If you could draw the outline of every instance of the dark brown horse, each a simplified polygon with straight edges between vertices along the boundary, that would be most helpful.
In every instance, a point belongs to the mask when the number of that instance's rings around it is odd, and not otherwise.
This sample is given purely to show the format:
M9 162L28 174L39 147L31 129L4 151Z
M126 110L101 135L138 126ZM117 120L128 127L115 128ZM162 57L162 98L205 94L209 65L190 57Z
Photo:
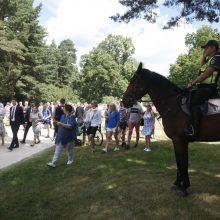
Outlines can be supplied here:
M123 101L126 107L130 107L134 102L142 98L145 94L149 94L159 113L162 118L162 121L166 135L172 140L175 152L176 161L177 167L177 175L176 179L172 188L179 192L184 196L187 195L187 189L190 185L188 173L188 145L190 141L184 134L184 129L188 127L190 123L190 117L182 111L181 107L179 103L179 99L183 91L174 84L164 77L156 73L146 69L142 69L142 63L140 63L138 68L136 72L130 81L130 83L123 97ZM220 141L220 114L216 115L206 116L202 118L198 141Z

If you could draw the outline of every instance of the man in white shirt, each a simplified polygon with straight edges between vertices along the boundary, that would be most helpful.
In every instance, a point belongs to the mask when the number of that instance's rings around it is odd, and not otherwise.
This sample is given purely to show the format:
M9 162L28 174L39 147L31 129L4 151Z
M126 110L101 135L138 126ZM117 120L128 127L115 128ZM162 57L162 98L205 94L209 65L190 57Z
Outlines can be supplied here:
M128 128L129 132L128 133L128 137L126 149L128 149L130 148L130 144L133 130L135 127L136 135L136 142L134 146L135 147L139 146L138 145L139 140L140 124L141 119L143 115L143 108L137 103L135 103L130 109L129 107L128 114Z

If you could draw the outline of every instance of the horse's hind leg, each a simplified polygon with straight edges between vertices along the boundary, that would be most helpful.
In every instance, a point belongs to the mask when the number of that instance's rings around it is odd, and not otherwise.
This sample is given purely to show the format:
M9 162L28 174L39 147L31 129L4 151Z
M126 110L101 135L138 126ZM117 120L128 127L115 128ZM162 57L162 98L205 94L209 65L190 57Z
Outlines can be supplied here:
M187 191L186 190L190 185L190 183L188 173L188 142L185 141L181 139L174 139L173 142L175 152L177 168L177 175L176 180L174 183L176 189L181 192L183 196L187 195Z

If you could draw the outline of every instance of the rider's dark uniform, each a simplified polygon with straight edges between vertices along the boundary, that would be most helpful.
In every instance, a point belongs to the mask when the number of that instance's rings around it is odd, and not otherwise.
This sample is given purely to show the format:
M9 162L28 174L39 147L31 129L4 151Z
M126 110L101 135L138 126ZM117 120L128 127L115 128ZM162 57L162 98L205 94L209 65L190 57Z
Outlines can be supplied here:
M197 89L192 92L190 105L191 109L192 117L192 123L194 131L192 135L196 138L198 137L201 118L202 117L200 107L201 103L202 104L207 100L218 96L217 83L219 78L220 72L220 54L217 53L213 56L208 58L206 63L202 66L201 67L199 71L199 75L203 74L207 69L211 67L214 70L212 74L207 78L203 81L197 84ZM187 130L186 133L187 135Z

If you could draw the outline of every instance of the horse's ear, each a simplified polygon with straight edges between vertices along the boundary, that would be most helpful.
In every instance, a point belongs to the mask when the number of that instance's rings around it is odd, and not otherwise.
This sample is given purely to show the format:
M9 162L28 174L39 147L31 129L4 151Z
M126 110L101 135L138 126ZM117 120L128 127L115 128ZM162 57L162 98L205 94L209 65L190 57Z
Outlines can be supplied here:
M140 62L140 63L137 70L138 71L142 70L142 62Z

